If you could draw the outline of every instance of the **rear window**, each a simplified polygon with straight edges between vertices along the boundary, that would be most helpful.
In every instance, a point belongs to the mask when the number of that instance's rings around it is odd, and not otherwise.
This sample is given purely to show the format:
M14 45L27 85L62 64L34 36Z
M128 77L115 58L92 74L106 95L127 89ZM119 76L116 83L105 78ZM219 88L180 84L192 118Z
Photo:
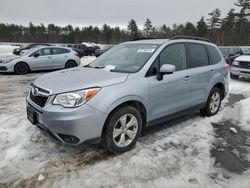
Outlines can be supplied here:
M209 62L207 53L205 48L204 45L198 44L187 44L188 53L189 61L189 68L193 68L205 66L209 65Z
M206 45L207 50L211 60L212 65L213 64L215 64L221 61L221 56L218 51L214 46Z

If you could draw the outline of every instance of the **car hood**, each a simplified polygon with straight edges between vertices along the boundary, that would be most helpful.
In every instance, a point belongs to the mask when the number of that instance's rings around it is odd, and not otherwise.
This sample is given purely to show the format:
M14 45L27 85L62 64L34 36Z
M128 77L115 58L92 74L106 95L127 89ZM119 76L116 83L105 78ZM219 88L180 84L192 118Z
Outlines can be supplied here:
M234 60L239 61L246 61L250 62L250 56L248 55L243 55L238 57Z
M92 87L105 87L111 85L118 84L126 81L128 74L124 73L111 72L106 70L92 68L88 68L80 67L79 68L75 68L64 70L57 71L50 73L44 75L40 77L33 82L34 85L43 89L45 89L50 90L51 94L56 94L60 93L73 91Z

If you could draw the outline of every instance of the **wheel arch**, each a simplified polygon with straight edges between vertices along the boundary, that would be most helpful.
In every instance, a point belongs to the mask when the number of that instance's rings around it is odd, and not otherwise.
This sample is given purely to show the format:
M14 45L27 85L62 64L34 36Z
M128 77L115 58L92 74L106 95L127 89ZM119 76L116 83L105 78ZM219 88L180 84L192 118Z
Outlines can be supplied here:
M141 101L137 100L127 100L129 101L124 101L118 104L113 108L109 112L105 121L104 125L102 129L102 137L106 129L108 121L112 113L118 109L123 107L126 106L132 106L136 108L140 113L142 118L142 124L144 128L146 126L147 118L147 110L145 106Z
M221 90L222 94L222 98L226 97L225 96L225 85L223 83L219 82L215 84L212 88L212 89L216 87L217 88Z

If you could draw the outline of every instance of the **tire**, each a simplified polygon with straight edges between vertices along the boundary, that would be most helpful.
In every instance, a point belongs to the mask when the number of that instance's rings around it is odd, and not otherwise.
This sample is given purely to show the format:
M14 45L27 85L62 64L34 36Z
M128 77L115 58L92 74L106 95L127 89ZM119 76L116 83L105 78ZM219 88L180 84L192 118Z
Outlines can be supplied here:
M220 108L221 104L222 96L222 92L219 88L215 87L211 90L211 91L208 98L206 105L207 106L203 109L201 109L201 114L204 116L213 116L217 114Z
M25 63L21 62L19 64L18 62L15 66L14 70L16 74L22 75L27 74L30 70L29 66Z
M70 60L65 64L65 68L70 68L77 67L77 65L75 61L71 60Z
M127 106L119 108L110 114L106 123L106 127L103 133L102 139L102 143L105 149L110 152L114 154L117 154L125 152L131 150L135 145L141 133L142 127L142 120L141 116L139 112L135 107L131 106ZM115 132L116 129L116 134Z
M239 77L239 75L233 75L231 72L230 75L231 79L238 79Z

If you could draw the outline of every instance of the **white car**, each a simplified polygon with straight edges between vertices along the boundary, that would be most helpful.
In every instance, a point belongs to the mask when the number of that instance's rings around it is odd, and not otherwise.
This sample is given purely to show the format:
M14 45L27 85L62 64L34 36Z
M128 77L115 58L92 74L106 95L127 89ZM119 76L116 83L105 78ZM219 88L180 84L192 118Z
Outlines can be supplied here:
M59 47L45 46L47 47L42 47L36 48L28 51L24 53L19 56L14 56L1 60L0 61L0 72L14 72L18 74L26 74L31 71L40 70L46 70L59 69L76 67L76 66L80 65L80 61L79 54L71 49L67 48Z
M246 55L242 55L244 56L241 56L235 59L232 64L231 69L230 75L232 79L236 79L240 77L238 76L249 77L250 77L250 56Z

